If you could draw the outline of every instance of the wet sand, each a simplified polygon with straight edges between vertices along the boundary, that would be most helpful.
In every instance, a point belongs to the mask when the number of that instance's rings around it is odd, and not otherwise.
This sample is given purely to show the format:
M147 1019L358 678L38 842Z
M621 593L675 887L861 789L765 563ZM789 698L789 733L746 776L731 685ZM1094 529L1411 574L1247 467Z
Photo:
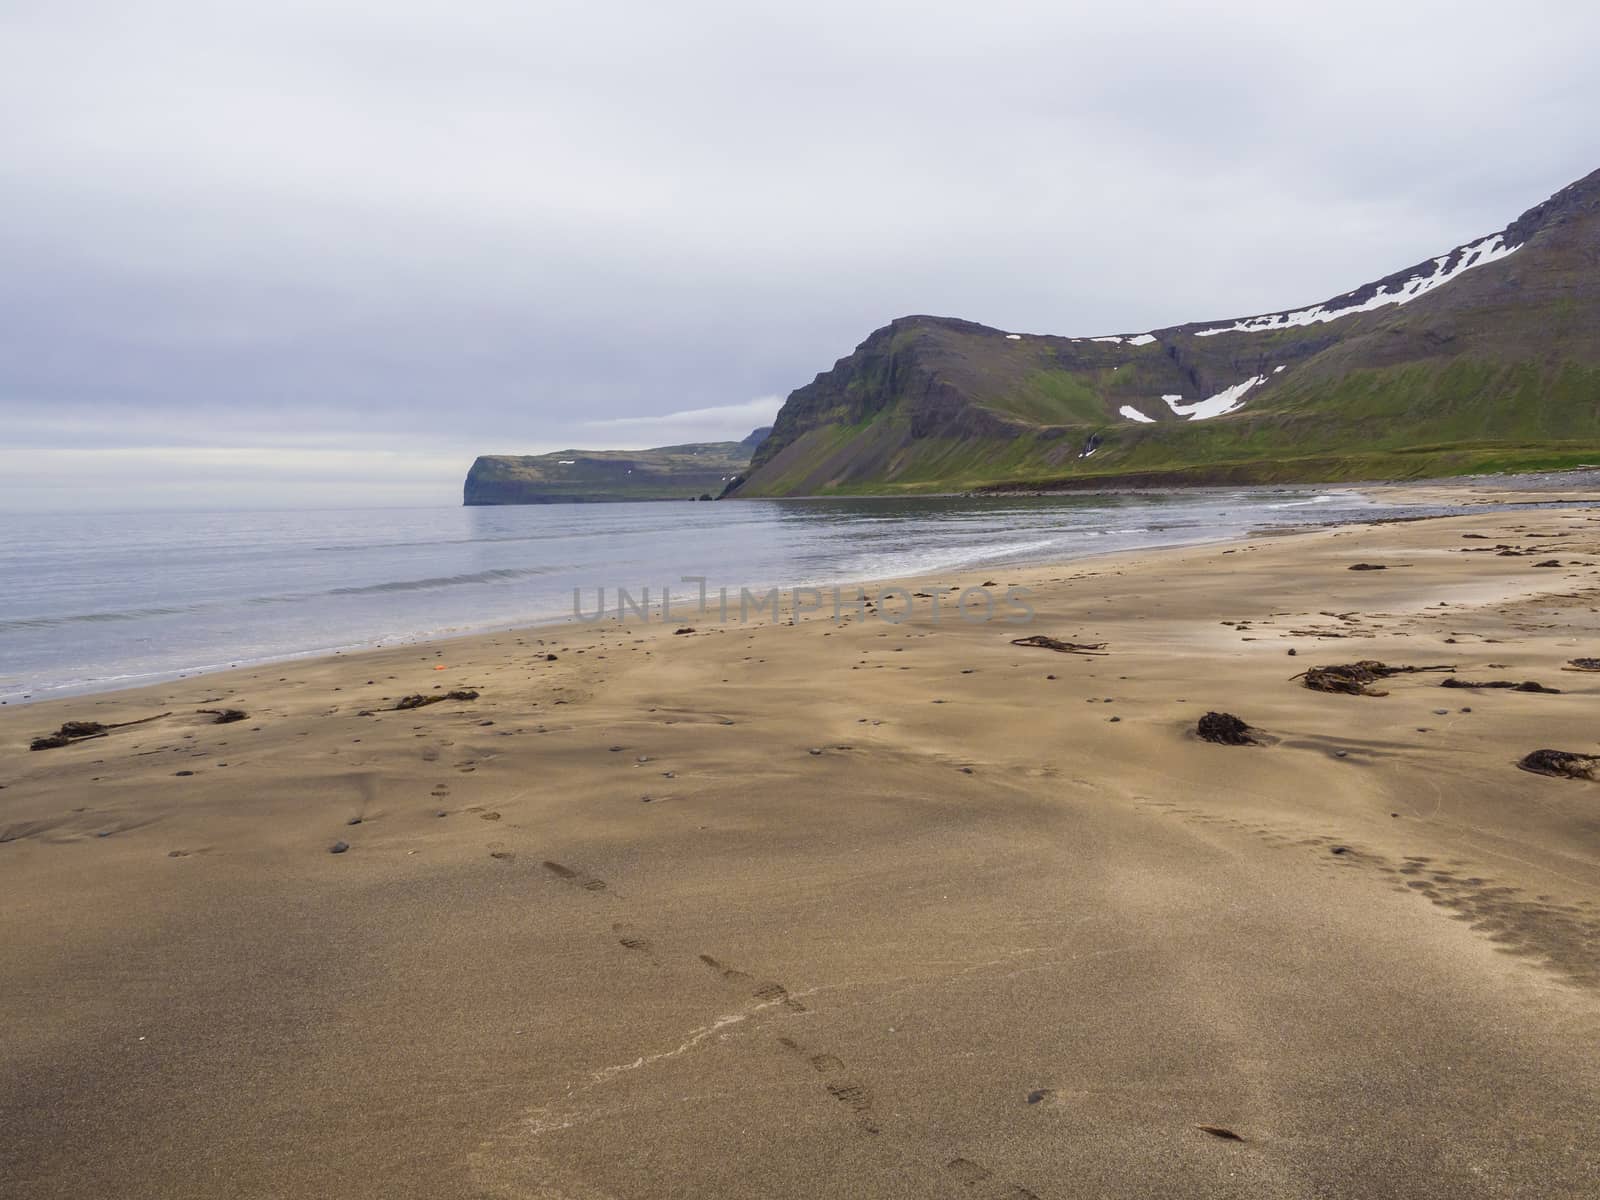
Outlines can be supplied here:
M1568 658L1600 655L1600 511L1498 513L1304 533L938 581L1029 585L1038 617L1027 627L929 620L832 622L541 629L222 674L128 692L0 709L0 1189L8 1197L1051 1197L1559 1197L1600 1192L1600 783L1535 776L1514 765L1529 750L1595 751L1600 675L1562 670ZM1290 677L1309 666L1359 660L1458 665L1461 680L1537 680L1562 694L1440 688L1436 673L1392 678L1383 697L1319 694ZM36 754L27 743L68 720L125 721L170 711L163 719ZM1239 714L1263 744L1212 746L1192 733L1208 709ZM1013 646L1011 638L1037 633L1106 647L1098 656ZM480 696L392 712L401 696L456 690ZM247 710L224 726L197 709Z

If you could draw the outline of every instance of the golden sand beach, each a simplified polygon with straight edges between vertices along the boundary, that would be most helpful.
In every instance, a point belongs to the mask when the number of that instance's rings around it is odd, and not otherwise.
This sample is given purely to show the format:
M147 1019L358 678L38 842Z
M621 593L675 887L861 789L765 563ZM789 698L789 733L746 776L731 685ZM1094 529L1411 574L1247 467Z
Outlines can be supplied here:
M1600 675L1564 668L1600 652L1600 509L1517 511L1319 530L908 585L1028 587L1033 623L831 620L550 627L240 671L0 710L0 1187L6 1197L535 1197L559 1200L738 1197L1584 1197L1600 1193L1600 782L1518 769L1532 750L1600 751ZM1457 669L1381 679L1367 696L1313 691L1293 676L1309 667L1366 661ZM163 717L36 753L29 742L69 721L121 722ZM1242 717L1257 744L1211 745L1194 732L1208 710ZM1104 649L1072 654L1012 644L1033 633ZM478 695L397 712L402 697L452 691ZM1536 681L1555 693L1440 684Z

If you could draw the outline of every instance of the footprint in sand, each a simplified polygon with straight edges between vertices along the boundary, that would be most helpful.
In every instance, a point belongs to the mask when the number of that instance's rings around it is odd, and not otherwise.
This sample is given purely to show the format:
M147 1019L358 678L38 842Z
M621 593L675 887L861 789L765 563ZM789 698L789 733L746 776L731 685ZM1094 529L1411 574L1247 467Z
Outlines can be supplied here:
M617 937L618 943L626 949L644 955L653 963L658 962L654 952L653 943L640 931L633 926L622 923L614 923L611 930Z
M746 985L754 982L753 977L746 973L735 968L730 967L711 956L706 954L701 954L697 957L710 970L729 982Z
M881 1131L874 1113L874 1098L870 1089L864 1085L846 1077L844 1063L835 1056L810 1050L791 1038L782 1037L777 1040L781 1046L805 1061L818 1074L823 1076L828 1094L836 1101L850 1110L860 1128L865 1132L875 1135Z
M559 877L590 891L607 891L607 886L605 882L597 878L585 876L578 872L562 864L549 860L545 860L542 865L548 870Z

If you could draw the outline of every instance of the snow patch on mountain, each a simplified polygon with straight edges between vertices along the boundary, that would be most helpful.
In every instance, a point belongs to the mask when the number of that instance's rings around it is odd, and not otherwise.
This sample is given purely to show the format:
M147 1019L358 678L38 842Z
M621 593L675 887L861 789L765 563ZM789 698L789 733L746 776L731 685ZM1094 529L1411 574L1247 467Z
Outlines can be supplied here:
M1505 245L1503 234L1497 233L1441 255L1397 285L1384 285L1364 301L1353 302L1354 293L1347 293L1326 303L1303 309L1248 318L1226 325L1196 331L1196 336L1204 337L1233 332L1261 332L1328 322L1350 315L1393 305L1403 305L1451 281L1467 270L1504 258L1521 247Z
M1132 405L1123 405L1119 410L1120 415L1136 422L1143 423L1155 423L1154 418L1149 417Z
M1136 335L1111 335L1094 337L1087 340L1097 342L1133 346L1137 347L1152 343L1158 340L1152 335L1147 333Z
M1183 416L1191 420L1202 420L1226 414L1242 407L1244 394L1252 388L1267 381L1265 375L1257 375L1203 400L1190 404L1183 404L1181 395L1163 395L1162 399L1176 415Z

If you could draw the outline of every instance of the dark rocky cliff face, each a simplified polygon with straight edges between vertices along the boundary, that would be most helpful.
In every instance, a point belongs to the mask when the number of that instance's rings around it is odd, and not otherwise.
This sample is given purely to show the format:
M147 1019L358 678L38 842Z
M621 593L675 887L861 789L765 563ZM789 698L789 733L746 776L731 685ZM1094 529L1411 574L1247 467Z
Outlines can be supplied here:
M468 506L645 500L693 500L720 494L732 479L748 468L752 444L766 431L757 430L740 442L700 443L635 451L594 451L570 450L537 456L481 455L473 464L463 485L463 503Z
M1020 431L1020 426L995 413L975 407L958 381L962 355L947 336L951 334L995 335L999 332L972 322L922 315L903 317L872 333L854 352L791 394L777 416L771 434L753 454L751 474L806 432L825 424L859 425L890 408L904 413L916 437L1006 436Z

